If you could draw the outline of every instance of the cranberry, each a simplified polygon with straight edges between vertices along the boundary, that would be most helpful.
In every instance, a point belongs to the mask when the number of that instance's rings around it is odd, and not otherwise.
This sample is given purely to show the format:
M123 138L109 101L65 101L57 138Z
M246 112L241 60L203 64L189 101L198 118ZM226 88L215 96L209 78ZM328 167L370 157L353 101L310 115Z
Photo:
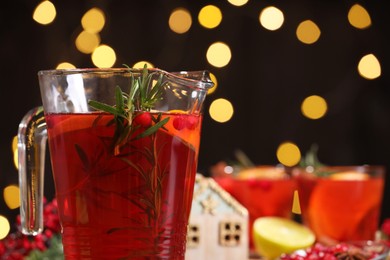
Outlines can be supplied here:
M196 128L199 122L199 118L196 116L189 116L187 119L186 126L188 129L193 130Z
M249 180L248 178L248 186L255 189L260 189L264 191L269 191L272 187L272 182L270 180L258 179L254 178L250 178Z
M44 234L47 239L49 239L53 237L53 232L49 229L45 229Z
M58 206L56 198L54 198L51 203L51 205L55 208L59 207Z
M12 237L12 233L11 236L7 238L6 242L5 240L5 245L8 250L13 250L17 248L17 242L16 238Z
M134 118L134 121L137 125L141 125L143 127L149 127L151 125L152 121L152 117L150 113L148 112L143 112L139 114Z
M1 240L0 242L0 255L3 255L6 251L6 247L5 246L2 242Z
M269 191L270 190L272 186L272 182L269 180L259 180L258 184L259 188L265 191Z
M183 130L186 126L186 118L182 116L178 116L176 117L175 117L173 121L173 125L175 129L181 131L179 130Z
M55 214L51 214L53 215L47 215L44 221L45 227L49 228L47 229L55 230L55 231L59 229L60 223L59 225L59 220Z
M337 260L337 257L332 253L325 253L321 259L326 260Z
M257 180L254 178L249 178L247 182L249 187L252 188L257 188Z
M23 248L27 251L31 250L31 243L27 236L24 236L22 240L22 248Z
M6 259L13 260L23 260L24 258L23 254L22 254L18 252L11 252L8 258Z
M349 248L347 244L343 243L342 243L335 245L333 248L333 253L339 253L348 251L348 247Z
M390 236L390 218L386 218L388 219L385 219L381 227L381 228L383 232L384 233L388 236Z
M21 217L22 216L18 215L16 217L16 223L17 225L21 225Z

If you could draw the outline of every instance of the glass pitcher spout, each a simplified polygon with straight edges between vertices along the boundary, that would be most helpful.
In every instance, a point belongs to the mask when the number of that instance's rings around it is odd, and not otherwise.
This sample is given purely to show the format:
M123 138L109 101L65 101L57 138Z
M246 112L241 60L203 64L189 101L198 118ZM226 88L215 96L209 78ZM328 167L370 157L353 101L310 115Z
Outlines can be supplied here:
M161 74L162 73L166 73L168 75L172 75L172 77L176 77L177 82L182 82L182 84L191 84L196 86L200 88L208 89L214 86L214 84L211 79L209 71L205 70L201 71L189 71L171 72L167 72L162 70L156 69L159 70Z

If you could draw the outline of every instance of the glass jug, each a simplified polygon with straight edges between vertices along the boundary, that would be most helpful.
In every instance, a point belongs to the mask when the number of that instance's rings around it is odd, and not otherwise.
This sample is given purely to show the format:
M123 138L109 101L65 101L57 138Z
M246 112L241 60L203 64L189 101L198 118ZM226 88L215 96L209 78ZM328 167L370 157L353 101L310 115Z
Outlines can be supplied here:
M42 208L45 149L48 140L51 163L60 218L65 259L184 259L187 227L191 206L199 150L203 103L208 89L213 86L207 71L169 73L159 69L144 69L119 68L95 69L47 70L38 72L43 107L37 107L28 112L20 123L18 132L19 166L19 177L21 196L21 217L23 233L37 235L43 228Z

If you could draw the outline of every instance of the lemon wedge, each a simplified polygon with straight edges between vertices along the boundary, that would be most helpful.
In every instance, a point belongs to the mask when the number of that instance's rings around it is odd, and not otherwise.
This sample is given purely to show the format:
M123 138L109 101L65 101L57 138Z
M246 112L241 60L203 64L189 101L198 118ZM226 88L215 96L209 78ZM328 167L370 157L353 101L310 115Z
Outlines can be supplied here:
M275 259L284 253L288 254L300 249L305 249L313 245L315 241L315 236L312 231L303 225L286 218L276 217L261 217L256 219L253 226L253 237L256 250L261 256L267 259Z

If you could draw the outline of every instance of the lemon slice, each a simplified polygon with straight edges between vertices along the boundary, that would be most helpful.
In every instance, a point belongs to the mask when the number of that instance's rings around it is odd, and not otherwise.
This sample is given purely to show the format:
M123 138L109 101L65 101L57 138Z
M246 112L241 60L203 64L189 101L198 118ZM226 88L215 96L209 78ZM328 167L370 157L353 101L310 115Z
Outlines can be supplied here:
M315 235L311 230L301 224L300 224L289 219L278 217L261 217L256 219L253 226L253 235L255 247L259 254L267 259L275 259L284 253L288 254L300 249L304 249L313 245L315 241Z
M334 180L344 180L357 181L366 180L370 178L370 176L366 173L351 171L347 171L349 172L340 172L332 174L329 177Z
M170 110L167 112L174 114L187 114L189 113L183 110L175 109L174 110Z
M257 166L259 167L254 167L241 170L238 175L237 178L242 179L282 179L286 177L287 175L284 170L284 169L276 167L268 166Z

